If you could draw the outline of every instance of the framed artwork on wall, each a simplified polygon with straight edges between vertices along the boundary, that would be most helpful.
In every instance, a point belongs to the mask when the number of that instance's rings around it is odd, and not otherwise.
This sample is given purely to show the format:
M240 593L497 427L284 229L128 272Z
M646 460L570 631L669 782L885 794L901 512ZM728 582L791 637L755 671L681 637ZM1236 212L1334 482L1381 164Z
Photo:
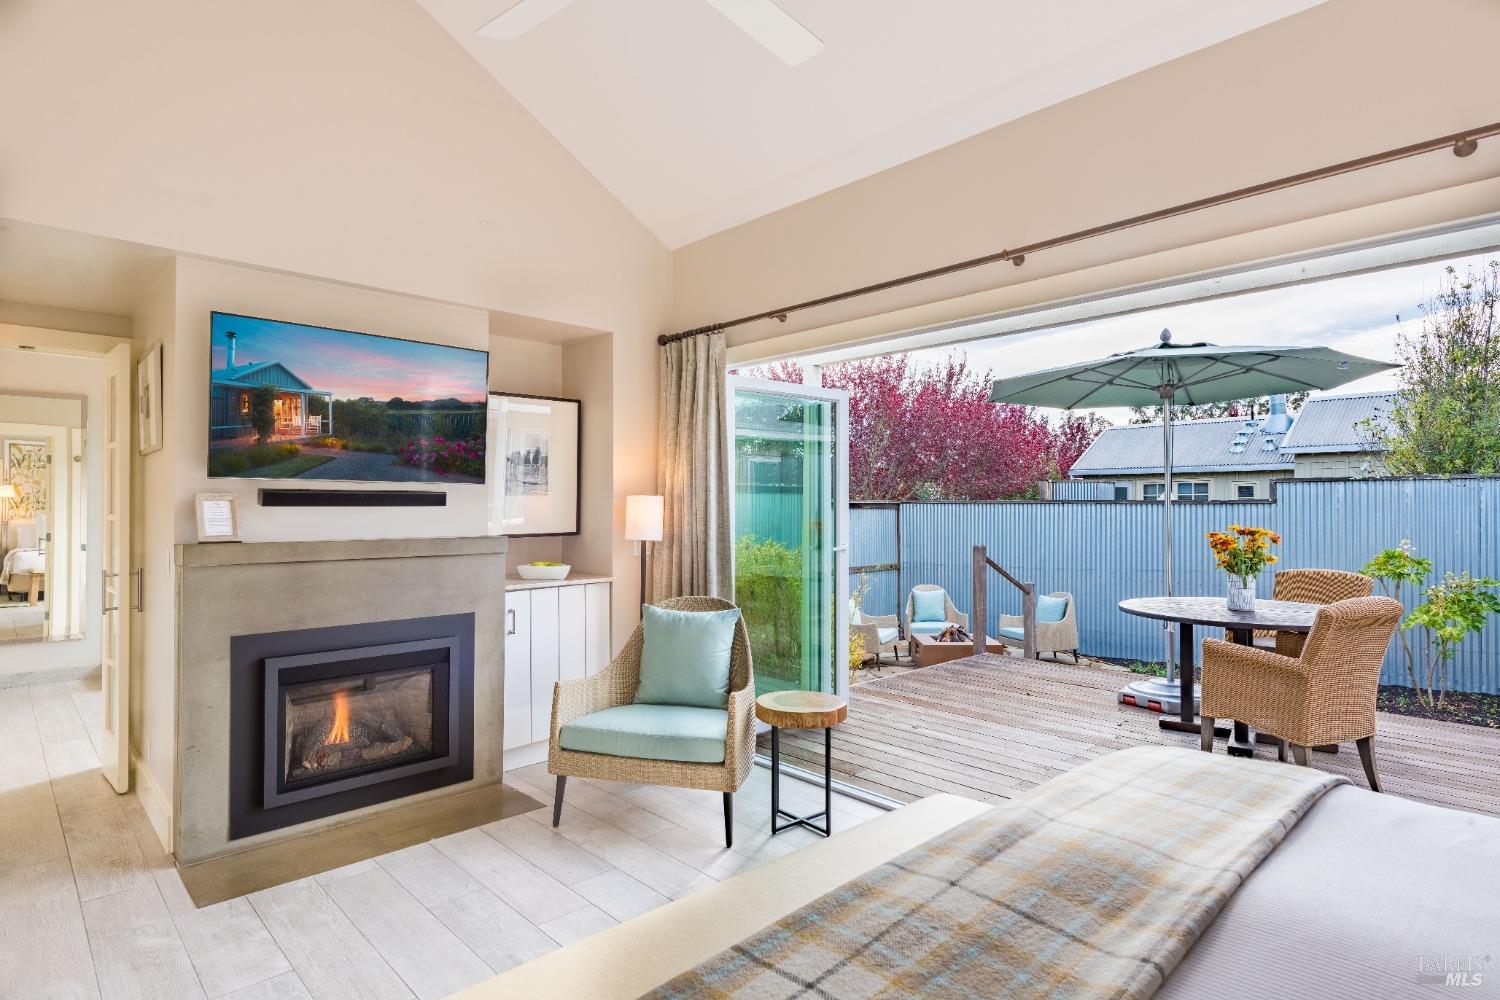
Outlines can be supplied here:
M137 397L138 451L143 455L158 451L163 447L162 387L162 347L158 344L151 347L139 361L137 369Z
M490 531L511 536L573 535L579 533L581 464L581 402L571 399L512 393L492 393L490 399L490 428L496 439L491 450L500 465L490 482Z

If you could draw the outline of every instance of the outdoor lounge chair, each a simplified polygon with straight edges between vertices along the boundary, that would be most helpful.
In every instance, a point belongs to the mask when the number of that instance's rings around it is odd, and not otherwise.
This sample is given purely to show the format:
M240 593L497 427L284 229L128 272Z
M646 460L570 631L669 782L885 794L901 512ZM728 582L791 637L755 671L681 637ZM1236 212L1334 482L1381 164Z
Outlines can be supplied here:
M750 772L755 756L755 687L748 636L742 617L735 621L731 648L727 702L724 710L635 703L640 683L645 626L638 624L628 642L605 669L589 677L555 683L547 770L557 777L552 826L559 826L567 776L572 776L722 792L726 847L732 846L733 796ZM614 708L629 716L593 726L591 731L578 732L596 751L564 748L563 730ZM709 612L733 610L736 606L719 598L694 596L659 601L657 608L678 611ZM630 752L603 752L604 746Z
M888 647L892 649L894 659L899 658L899 617L895 615L869 615L857 608L851 608L850 619L850 637L859 636L863 638L865 651L874 655L877 667L881 664L881 651Z
M1287 742L1298 765L1308 765L1308 748L1355 740L1370 787L1380 792L1373 747L1376 724L1376 700L1381 667L1387 648L1404 612L1402 604L1388 597L1370 596L1336 602L1321 608L1298 658L1267 650L1209 639L1202 643L1201 749L1211 753L1216 719L1234 719L1282 741L1277 755L1284 761Z
M939 634L954 624L964 630L968 629L968 615L958 610L942 587L924 584L915 586L909 594L905 607L908 636L915 634Z
M1325 569L1281 569L1273 575L1273 600L1325 605L1348 599L1371 596L1374 581L1369 577L1353 572ZM1299 656L1306 636L1301 633L1260 630L1255 633L1255 645L1272 649L1284 655L1294 657Z
M1078 662L1078 634L1073 594L1066 592L1057 592L1037 598L1036 625L1036 647L1038 654L1056 654L1067 651L1074 661ZM995 637L1008 646L1024 649L1024 616L1001 614L1000 627Z

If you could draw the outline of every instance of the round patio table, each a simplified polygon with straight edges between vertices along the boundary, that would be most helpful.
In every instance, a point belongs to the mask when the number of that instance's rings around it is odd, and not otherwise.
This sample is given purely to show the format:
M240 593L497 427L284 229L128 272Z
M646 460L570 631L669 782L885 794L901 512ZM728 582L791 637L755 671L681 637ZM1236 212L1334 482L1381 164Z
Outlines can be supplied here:
M1197 733L1201 730L1195 714L1194 681L1196 657L1194 625L1224 628L1229 641L1243 645L1252 645L1255 630L1267 630L1309 633L1321 605L1288 601L1256 600L1254 612L1230 611L1224 598L1204 597L1161 597L1129 598L1118 605L1122 612L1139 617L1176 622L1179 626L1179 656L1180 712L1177 718L1163 717L1158 723L1164 730ZM1249 756L1253 751L1247 726L1236 721L1230 753Z

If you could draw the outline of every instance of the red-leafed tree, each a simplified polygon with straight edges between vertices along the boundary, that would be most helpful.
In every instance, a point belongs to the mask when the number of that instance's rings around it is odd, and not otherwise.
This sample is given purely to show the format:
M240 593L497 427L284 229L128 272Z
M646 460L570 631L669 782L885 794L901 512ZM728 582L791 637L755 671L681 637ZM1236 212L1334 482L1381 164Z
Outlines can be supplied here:
M1038 481L1063 476L1106 423L1094 416L1067 413L1049 420L1034 408L989 402L992 373L971 371L963 354L951 354L940 364L919 367L904 353L826 366L822 371L822 384L848 391L850 399L850 499L878 501L923 500L986 501L1034 497ZM742 371L751 376L801 384L804 378L799 364L789 361Z

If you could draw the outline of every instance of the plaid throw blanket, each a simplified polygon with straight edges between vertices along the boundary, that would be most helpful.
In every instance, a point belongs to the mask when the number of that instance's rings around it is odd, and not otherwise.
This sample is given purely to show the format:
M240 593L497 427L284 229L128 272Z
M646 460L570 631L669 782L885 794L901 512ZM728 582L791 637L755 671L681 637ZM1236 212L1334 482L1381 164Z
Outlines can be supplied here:
M1346 780L1316 770L1158 746L1121 751L1066 773L854 880L651 993L658 998L939 997L1149 998L1246 877L1326 790Z

